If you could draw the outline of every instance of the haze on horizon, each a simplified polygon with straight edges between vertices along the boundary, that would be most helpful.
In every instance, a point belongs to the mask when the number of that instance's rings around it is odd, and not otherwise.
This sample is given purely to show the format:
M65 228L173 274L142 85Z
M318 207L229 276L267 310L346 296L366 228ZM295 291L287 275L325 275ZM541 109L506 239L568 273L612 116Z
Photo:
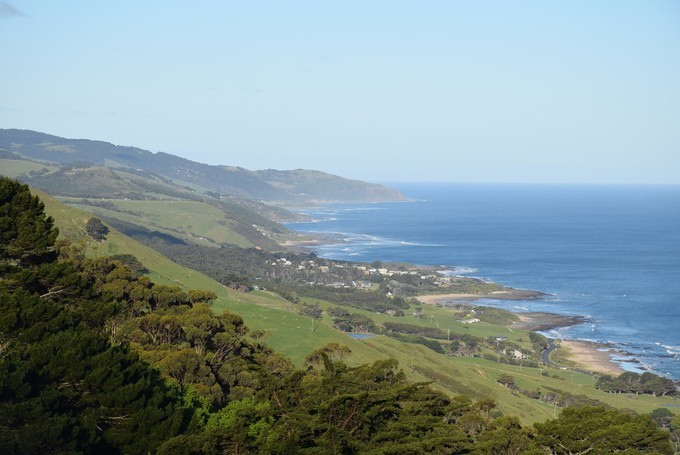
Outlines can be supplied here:
M170 153L211 164L237 165L251 169L317 169L351 178L373 181L523 182L576 183L680 183L680 2L669 0L634 1L478 2L339 1L217 2L101 2L10 0L0 2L0 55L5 66L0 73L0 127L30 129L66 137L93 139Z

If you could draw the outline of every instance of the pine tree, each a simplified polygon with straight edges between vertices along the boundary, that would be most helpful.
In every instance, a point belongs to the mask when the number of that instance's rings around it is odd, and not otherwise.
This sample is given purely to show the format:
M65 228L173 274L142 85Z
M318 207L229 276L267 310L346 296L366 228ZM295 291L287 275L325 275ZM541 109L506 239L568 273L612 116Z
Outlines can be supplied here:
M53 226L53 218L44 216L44 205L37 196L32 196L28 187L5 177L0 177L0 266L11 264L31 265L53 259L53 248L58 232Z

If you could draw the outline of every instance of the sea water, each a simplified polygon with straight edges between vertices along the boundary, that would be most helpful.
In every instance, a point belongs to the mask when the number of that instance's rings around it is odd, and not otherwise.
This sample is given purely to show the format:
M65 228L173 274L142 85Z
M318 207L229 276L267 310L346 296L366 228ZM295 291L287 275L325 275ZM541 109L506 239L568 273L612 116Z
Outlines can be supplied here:
M680 186L428 184L392 184L409 198L409 202L326 206L305 211L314 222L289 224L296 231L340 234L344 242L320 245L316 251L320 256L335 259L373 262L377 260L443 266L459 275L481 277L512 287L543 291L552 295L539 301L485 301L481 303L514 311L542 311L589 317L587 323L551 331L547 335L558 338L579 339L610 343L631 354L617 358L626 369L634 371L650 370L680 380Z

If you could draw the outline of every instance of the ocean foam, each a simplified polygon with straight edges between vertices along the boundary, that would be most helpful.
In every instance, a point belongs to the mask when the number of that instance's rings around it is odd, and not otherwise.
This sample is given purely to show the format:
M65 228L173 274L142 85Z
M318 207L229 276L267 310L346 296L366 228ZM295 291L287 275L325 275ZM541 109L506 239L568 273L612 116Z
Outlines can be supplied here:
M678 346L664 345L660 345L667 350L665 351L670 355L674 357L676 357L680 356L680 347Z
M477 268L465 266L454 266L454 269L449 269L437 271L437 273L443 276L450 277L457 276L465 274L475 273L479 271Z

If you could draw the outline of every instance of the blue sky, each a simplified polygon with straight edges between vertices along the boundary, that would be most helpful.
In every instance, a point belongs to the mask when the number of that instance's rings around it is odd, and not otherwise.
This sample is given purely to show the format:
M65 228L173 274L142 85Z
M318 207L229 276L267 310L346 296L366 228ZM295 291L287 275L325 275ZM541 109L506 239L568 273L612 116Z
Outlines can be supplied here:
M101 2L0 0L0 127L32 129L66 137L96 139L170 153L207 163L283 169L312 168L369 181L646 183L680 183L680 1L665 1L325 1L107 1Z

